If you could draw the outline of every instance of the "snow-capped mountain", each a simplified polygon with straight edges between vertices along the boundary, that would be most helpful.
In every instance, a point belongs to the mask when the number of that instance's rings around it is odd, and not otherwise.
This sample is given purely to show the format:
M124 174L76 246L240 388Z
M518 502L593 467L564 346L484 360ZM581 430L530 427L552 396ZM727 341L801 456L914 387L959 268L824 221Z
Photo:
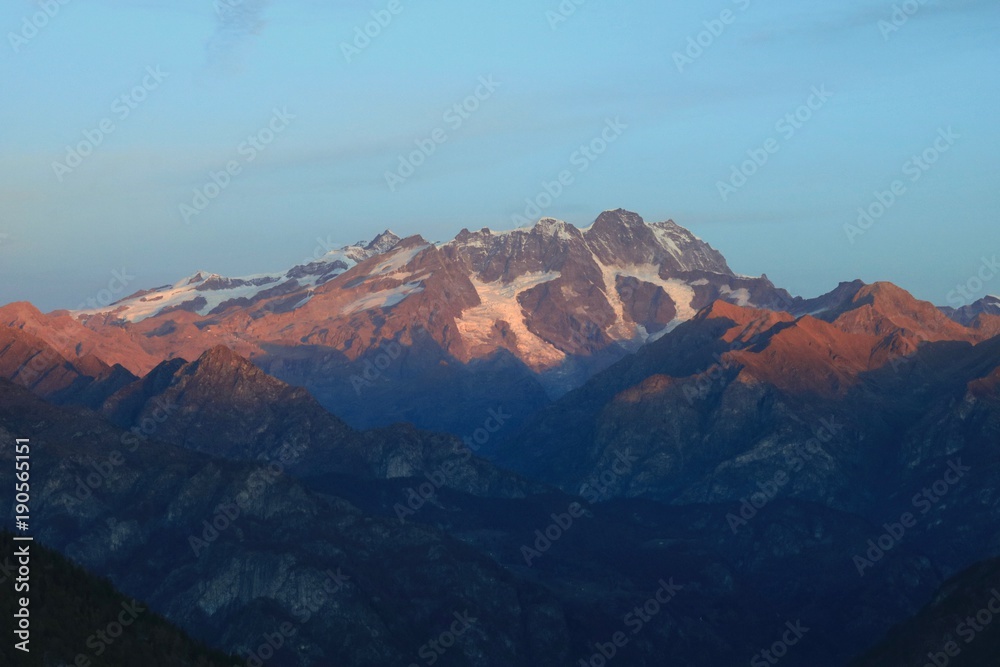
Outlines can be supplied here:
M926 340L983 340L1000 332L1000 317L981 312L970 328L952 321L930 304L911 301L897 288L849 282L816 299L793 298L766 279L735 275L719 252L672 221L648 224L633 212L606 211L585 229L546 217L529 229L462 231L451 241L430 244L418 235L403 239L387 231L372 241L335 250L281 272L232 278L201 272L167 286L139 292L103 309L44 315L23 305L8 309L4 323L38 336L74 366L83 354L142 377L164 360L193 359L222 344L277 378L307 389L326 407L357 427L383 425L398 421L459 433L475 432L491 410L504 409L511 425L628 354L661 338L716 302L843 322L872 334L899 329L907 331L885 354L908 356Z
M330 252L306 264L298 265L283 273L260 274L236 278L225 277L205 271L200 271L174 284L137 292L111 306L97 309L76 311L79 316L113 312L124 321L134 323L175 310L188 310L204 316L224 311L233 306L285 293L306 291L306 299L313 289L327 282L368 258L390 251L401 239L388 229L369 243L362 242Z
M404 414L382 404L373 416L370 398L380 394L389 404L404 403L407 385L415 395L446 391L482 393L484 401L495 399L482 377L500 375L521 380L521 400L538 400L567 391L627 352L665 334L717 299L764 308L784 308L795 300L763 278L734 275L720 253L672 221L648 224L633 212L605 211L586 229L546 217L528 230L461 232L449 242L433 244L418 236L402 239L387 231L370 243L346 247L281 273L229 278L201 271L172 285L139 292L105 308L72 313L81 323L92 330L123 329L141 346L145 357L194 359L217 344L227 345L281 379L307 387L327 406L361 424L383 423L397 417L440 428L443 422L415 417L412 406ZM405 360L387 364L387 349ZM128 369L140 375L151 369L138 364Z
M75 312L85 322L117 321L146 328L153 319L158 329L187 311L184 320L210 319L219 323L250 314L255 322L268 315L296 313L297 330L315 339L319 330L303 331L303 318L326 331L331 323L364 313L376 321L417 293L454 318L455 339L438 341L463 360L507 348L536 371L551 369L575 354L589 355L612 344L635 344L660 336L718 297L743 305L771 306L790 298L764 278L736 277L718 252L673 221L647 224L636 214L618 210L604 213L586 229L546 217L532 228L503 232L463 230L454 240L434 246L415 236L404 241L388 230L370 243L346 247L284 272L232 278L201 271L172 285L138 292L106 308ZM398 338L399 332L378 325L376 339L368 342L367 349ZM445 314L420 311L411 324L433 329L419 319ZM352 341L349 357L365 353L364 343ZM321 312L308 307L314 298L323 301Z

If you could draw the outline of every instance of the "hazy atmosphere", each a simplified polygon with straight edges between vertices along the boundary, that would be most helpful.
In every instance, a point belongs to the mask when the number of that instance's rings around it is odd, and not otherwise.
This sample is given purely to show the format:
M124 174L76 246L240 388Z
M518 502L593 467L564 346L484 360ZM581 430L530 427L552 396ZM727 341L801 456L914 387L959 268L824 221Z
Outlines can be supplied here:
M605 209L627 207L651 221L674 219L723 252L736 273L767 276L794 294L814 296L847 279L889 280L940 306L998 250L999 169L996 164L1000 6L990 0L893 4L872 0L802 3L747 0L694 3L511 0L500 4L286 0L10 1L0 7L3 31L0 182L0 301L30 300L44 310L75 307L123 270L134 277L127 291L172 283L201 269L232 276L286 269L324 246L339 247L390 229L445 242L463 228L509 229L549 215L585 228ZM975 299L1000 289L986 284Z
M0 667L996 667L1000 648L1000 150L1000 2L996 0L698 0L685 2L377 0L5 0L0 3L0 136L0 613Z

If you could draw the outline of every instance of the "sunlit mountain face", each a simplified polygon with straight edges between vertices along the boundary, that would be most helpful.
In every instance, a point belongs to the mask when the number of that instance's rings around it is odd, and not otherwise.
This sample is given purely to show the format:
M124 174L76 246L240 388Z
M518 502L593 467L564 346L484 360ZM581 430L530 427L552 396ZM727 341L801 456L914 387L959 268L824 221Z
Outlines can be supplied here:
M587 229L546 218L526 230L463 232L445 244L384 233L279 273L233 278L202 272L171 285L142 290L105 307L44 314L26 302L0 307L1 430L43 441L33 464L40 539L173 622L192 639L251 664L262 646L278 665L382 664L435 657L457 664L566 664L620 656L624 664L658 664L665 652L685 664L733 664L783 647L811 665L866 664L911 650L917 627L944 625L952 617L921 609L945 581L997 553L1000 416L1000 320L988 299L962 310L935 307L890 283L845 282L816 299L795 298L766 279L734 275L720 253L673 222L651 223L620 209L603 213Z
M373 241L335 250L282 273L230 278L202 271L168 286L147 288L105 307L48 316L75 333L54 346L74 356L77 337L94 346L116 342L104 357L138 375L148 373L159 361L177 358L193 359L216 345L227 345L274 376L310 390L324 406L361 428L403 421L460 434L479 426L480 414L502 402L519 422L537 405L562 394L627 353L661 337L719 298L737 304L776 308L796 302L766 279L734 275L718 251L671 221L649 224L633 213L619 210L603 213L586 229L544 218L531 228L502 232L464 230L448 243L431 244L417 236L401 239L387 230ZM32 330L41 316L23 307L9 315Z
M997 183L1000 4L994 0L630 2L205 0L16 0L0 4L0 508L0 667L996 667L1000 635L1000 256Z

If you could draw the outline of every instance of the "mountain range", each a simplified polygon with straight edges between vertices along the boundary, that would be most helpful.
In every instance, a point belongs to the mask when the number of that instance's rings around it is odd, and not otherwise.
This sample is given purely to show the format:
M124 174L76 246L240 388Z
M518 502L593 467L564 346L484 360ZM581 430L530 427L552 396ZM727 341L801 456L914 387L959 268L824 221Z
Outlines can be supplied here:
M34 464L39 539L151 607L199 641L243 657L286 621L297 631L268 664L304 666L335 664L576 665L614 657L623 664L769 664L765 653L795 630L786 665L868 665L903 655L919 633L951 623L940 602L966 604L1000 552L996 521L1000 506L1000 314L995 296L956 310L922 302L892 283L845 282L816 299L795 298L766 279L735 275L719 252L671 221L648 224L633 212L604 212L585 230L550 218L513 232L463 231L446 244L383 234L283 272L231 279L204 272L94 310L43 314L26 302L0 307L0 433L8 440L27 432L43 444ZM427 647L455 622L463 628L447 652ZM309 592L333 587L322 603L310 604ZM651 599L665 613L633 613Z
M432 244L417 236L401 239L387 230L370 243L346 247L284 272L231 279L203 271L170 285L143 290L102 309L42 316L38 313L14 313L4 318L42 336L51 327L62 327L68 338L62 345L48 337L48 342L70 359L103 349L100 359L142 376L161 361L176 358L193 359L216 345L226 345L275 377L308 389L323 405L357 427L380 426L399 421L460 434L476 428L479 415L501 402L520 421L534 406L573 388L599 369L677 326L718 298L745 305L780 307L794 300L765 279L735 276L718 252L671 221L647 225L638 215L621 210L605 212L587 229L545 218L532 228L503 232L464 230L448 243ZM461 403L460 411L445 408Z

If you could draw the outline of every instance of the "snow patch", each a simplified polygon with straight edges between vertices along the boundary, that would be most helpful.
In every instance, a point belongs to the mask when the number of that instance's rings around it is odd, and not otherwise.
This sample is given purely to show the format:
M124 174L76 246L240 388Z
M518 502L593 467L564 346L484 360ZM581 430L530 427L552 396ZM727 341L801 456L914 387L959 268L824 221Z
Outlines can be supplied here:
M575 237L569 232L570 225L564 221L559 220L547 217L540 219L534 227L544 234L554 237L561 240L571 240Z
M668 230L662 227L655 225L651 225L650 228L653 232L658 242L666 249L683 265L683 254L675 239L673 234Z
M351 314L377 308L390 308L400 303L410 295L422 292L424 288L421 283L406 283L393 288L365 295L348 305L342 310L342 314Z
M531 332L526 325L521 307L517 300L518 295L527 290L560 277L560 272L535 272L521 276L509 283L498 281L487 283L480 281L474 276L470 277L482 304L464 311L456 324L461 337L472 345L495 346L495 324L499 321L505 321L516 338L518 353L529 365L536 367L549 367L557 364L565 358L564 353Z
M638 339L651 342L661 337L683 322L693 318L697 312L692 305L695 298L693 285L708 284L704 279L690 284L678 279L666 279L659 277L660 267L654 264L632 265L623 267L609 266L600 263L595 256L595 260L601 268L605 288L604 292L609 304L615 313L616 322L608 333L618 340ZM660 287L674 302L677 315L665 328L653 334L648 334L644 327L637 325L630 326L625 320L624 307L616 288L617 277L631 278Z
M720 286L720 294L727 296L731 300L735 302L737 306L745 307L749 305L751 297L749 290L746 288L740 288L733 291L729 285Z
M426 249L432 246L430 243L409 248L404 248L392 251L388 255L386 259L374 267L370 275L384 275L397 272L407 265L418 255Z
M197 289L205 280L197 280L192 284L192 279L198 279L197 275L182 280L172 286L162 288L140 296L124 300L103 308L75 311L76 315L90 315L109 312L119 312L120 317L134 324L157 314L165 309L177 307L200 298L204 299L206 303L195 311L200 315L206 315L226 301L243 298L251 299L264 290L274 288L284 276L283 274L261 274L241 279L249 283L237 287L202 290ZM206 280L219 277L214 274L205 274L200 275ZM252 284L262 279L274 279L262 284Z
M252 300L262 292L293 282L308 293L293 309L305 305L322 277L329 279L345 272L376 253L359 246L349 246L328 252L317 259L311 259L284 273L265 273L233 278L229 278L205 271L199 271L173 285L155 290L141 296L123 300L103 308L75 311L76 315L90 315L113 312L126 321L136 323L158 314L164 310L181 306L201 298L205 299L206 304L194 311L204 317L221 304L234 299ZM399 250L375 268L375 274L395 273L429 245ZM217 282L221 284L244 283L237 286L212 289L197 289L209 281ZM330 268L326 266L341 262L345 267Z
M695 291L690 285L680 280L674 279L668 280L661 280L660 285L673 301L675 305L677 316L676 320L685 321L692 319L698 313L692 305L695 298Z

